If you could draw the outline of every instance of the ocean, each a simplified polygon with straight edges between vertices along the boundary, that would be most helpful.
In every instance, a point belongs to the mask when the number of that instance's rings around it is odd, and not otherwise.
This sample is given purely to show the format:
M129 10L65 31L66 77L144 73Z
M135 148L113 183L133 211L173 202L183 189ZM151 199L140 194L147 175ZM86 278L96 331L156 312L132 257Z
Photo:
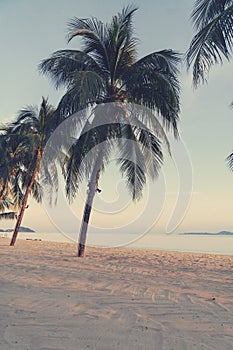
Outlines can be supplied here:
M113 247L120 246L125 247L147 249L162 250L186 252L194 252L218 254L233 255L233 235L205 235L197 234L199 235L165 234L146 234L140 238L136 235L132 234L121 234L113 236L112 234L107 233L99 234L89 233L88 236L87 244L97 246ZM75 238L73 240L60 233L43 233L45 232L37 233L25 233L19 232L19 239L27 239L58 242L75 242ZM0 234L10 238L12 234L10 233L4 233Z

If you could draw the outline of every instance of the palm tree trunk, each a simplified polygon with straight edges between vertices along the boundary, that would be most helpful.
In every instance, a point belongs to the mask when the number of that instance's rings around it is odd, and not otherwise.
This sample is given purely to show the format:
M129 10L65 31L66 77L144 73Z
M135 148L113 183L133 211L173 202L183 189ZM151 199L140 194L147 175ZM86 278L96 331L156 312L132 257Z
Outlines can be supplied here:
M23 218L27 203L33 181L31 179L31 181L28 187L27 188L23 201L20 212L18 216L14 231L10 244L10 246L14 246L16 240L18 235L19 229L21 225L22 220Z
M38 164L41 158L41 152L38 148L37 155L37 159L35 167L32 175L31 180L28 186L27 187L22 204L20 212L18 216L14 231L10 244L10 246L14 246L15 243L18 235L19 230L24 214L27 204L27 203L31 190L32 187L36 177L38 169Z
M79 236L78 247L78 252L77 256L80 257L84 257L85 248L87 235L87 231L93 202L97 187L101 168L103 163L104 151L104 146L102 146L99 151L96 161L88 186L89 187L86 202L85 204L83 217Z

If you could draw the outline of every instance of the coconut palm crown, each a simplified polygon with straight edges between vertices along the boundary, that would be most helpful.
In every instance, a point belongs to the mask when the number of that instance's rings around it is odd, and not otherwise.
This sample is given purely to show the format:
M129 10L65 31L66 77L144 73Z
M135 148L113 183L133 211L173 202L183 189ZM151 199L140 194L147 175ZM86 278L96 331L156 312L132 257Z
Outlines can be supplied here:
M44 60L39 66L40 71L50 76L57 87L63 86L67 87L67 92L61 100L58 109L63 118L81 109L101 103L120 101L126 101L146 106L158 112L166 126L172 128L176 133L179 108L179 83L177 78L179 58L178 53L171 50L166 50L155 52L137 60L137 40L133 35L132 16L137 9L129 6L124 8L122 12L115 16L108 25L95 18L85 19L73 18L68 25L69 31L68 42L78 36L82 37L82 50L63 50L53 53L51 58Z
M29 196L32 195L37 202L41 202L42 196L42 188L38 180L41 168L41 161L46 143L53 129L53 119L54 108L48 103L47 99L43 98L40 108L33 106L29 106L21 110L18 114L16 121L12 123L8 126L8 133L12 135L12 138L22 137L26 140L27 148L23 161L17 174L20 178L12 182L16 184L20 183L23 192L22 197L22 203L10 245L14 245L16 240L21 223L26 209Z

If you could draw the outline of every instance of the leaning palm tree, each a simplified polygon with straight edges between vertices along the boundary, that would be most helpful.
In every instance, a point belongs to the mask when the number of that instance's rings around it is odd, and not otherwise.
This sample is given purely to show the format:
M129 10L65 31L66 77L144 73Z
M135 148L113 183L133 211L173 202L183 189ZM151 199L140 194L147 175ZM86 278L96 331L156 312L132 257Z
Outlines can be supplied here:
M21 110L18 115L17 120L9 126L9 132L13 135L18 135L27 138L28 148L24 161L16 175L17 179L16 186L19 182L23 191L23 195L21 207L17 219L13 235L10 244L12 247L15 243L19 230L27 205L29 197L32 194L35 199L40 202L42 198L42 192L38 177L41 169L41 161L46 143L51 133L53 126L53 119L54 108L48 103L47 99L43 98L39 111L37 107L30 106Z
M192 14L192 18L195 29L197 32L191 42L190 46L186 55L186 59L188 68L193 67L193 80L194 86L198 86L199 84L207 81L209 71L213 64L222 63L224 57L228 60L231 58L233 45L233 0L196 0Z
M80 232L78 246L78 256L84 256L86 237L93 201L98 187L98 182L100 175L107 163L113 139L120 150L119 163L121 171L125 175L134 200L140 198L148 169L146 153L152 161L151 173L153 177L157 172L162 162L161 139L166 140L166 134L164 129L171 130L178 136L177 125L179 109L179 97L178 66L180 61L179 54L171 50L164 50L152 53L142 58L137 59L137 40L134 36L132 20L136 8L128 6L112 18L111 22L106 24L95 18L84 19L74 18L69 23L68 42L76 37L82 37L83 50L62 50L54 53L40 64L40 71L50 76L57 87L63 86L67 89L65 94L59 103L56 115L59 121L69 118L74 112L91 110L91 116L84 112L78 116L80 132L76 142L69 149L64 166L67 194L73 198L76 194L80 183L84 178L88 179L88 192ZM150 112L132 113L132 104L136 104L150 109ZM128 146L124 143L127 139L134 141Z

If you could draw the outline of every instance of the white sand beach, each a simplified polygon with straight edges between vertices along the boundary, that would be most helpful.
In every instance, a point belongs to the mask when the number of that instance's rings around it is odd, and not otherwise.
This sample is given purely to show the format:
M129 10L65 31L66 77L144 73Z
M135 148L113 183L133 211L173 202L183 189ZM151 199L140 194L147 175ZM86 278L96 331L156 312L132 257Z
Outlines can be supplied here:
M86 257L82 259L76 257L76 245L71 243L62 243L18 240L15 247L8 247L9 240L1 237L0 242L0 350L82 350L86 349L109 350L200 350L233 350L233 288L232 281L233 257L229 256L194 253L182 253L122 248L87 248Z

